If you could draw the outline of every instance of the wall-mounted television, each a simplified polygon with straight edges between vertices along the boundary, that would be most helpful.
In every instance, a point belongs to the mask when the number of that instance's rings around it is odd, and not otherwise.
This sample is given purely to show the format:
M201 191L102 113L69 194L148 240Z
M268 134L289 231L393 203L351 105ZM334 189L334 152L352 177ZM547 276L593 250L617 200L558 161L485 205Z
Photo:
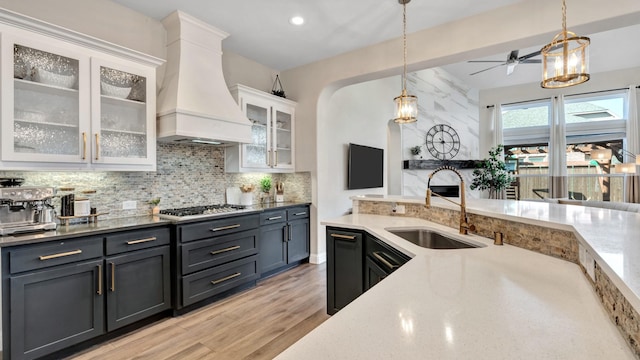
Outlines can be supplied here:
M350 190L356 189L375 188L383 187L384 150L382 149L350 143L348 151L348 175L347 188Z

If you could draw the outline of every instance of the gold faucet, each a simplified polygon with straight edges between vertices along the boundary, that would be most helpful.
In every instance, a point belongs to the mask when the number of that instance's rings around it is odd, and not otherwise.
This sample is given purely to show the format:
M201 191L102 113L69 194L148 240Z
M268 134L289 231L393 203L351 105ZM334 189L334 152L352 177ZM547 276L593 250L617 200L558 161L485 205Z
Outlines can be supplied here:
M468 234L468 231L475 231L475 226L469 223L467 217L466 211L465 192L465 187L463 178L459 171L452 166L444 165L434 170L429 176L427 187L426 194L425 204L428 209L431 205L431 196L432 194L443 199L452 203L460 206L460 221L459 234ZM443 170L448 170L452 171L459 177L460 181L460 203L457 203L447 198L436 193L432 193L430 189L430 182L434 175Z

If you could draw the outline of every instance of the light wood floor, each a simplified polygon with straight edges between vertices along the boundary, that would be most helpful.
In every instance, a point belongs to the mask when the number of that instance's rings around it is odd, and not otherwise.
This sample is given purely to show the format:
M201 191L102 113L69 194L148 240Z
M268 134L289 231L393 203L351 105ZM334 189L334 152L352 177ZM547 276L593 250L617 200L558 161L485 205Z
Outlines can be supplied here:
M87 350L70 358L74 360L105 359L113 360L124 359L184 359L271 359L330 317L326 313L326 265L305 264L258 283L256 287L202 308L178 317L168 318L128 334Z

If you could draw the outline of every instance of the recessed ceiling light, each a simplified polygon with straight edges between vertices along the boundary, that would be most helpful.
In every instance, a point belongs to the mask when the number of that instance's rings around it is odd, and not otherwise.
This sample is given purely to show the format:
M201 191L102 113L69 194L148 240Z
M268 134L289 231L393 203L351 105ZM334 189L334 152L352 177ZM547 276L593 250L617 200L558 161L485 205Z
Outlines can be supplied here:
M304 24L304 18L301 16L294 16L290 18L289 22L294 25L300 26Z

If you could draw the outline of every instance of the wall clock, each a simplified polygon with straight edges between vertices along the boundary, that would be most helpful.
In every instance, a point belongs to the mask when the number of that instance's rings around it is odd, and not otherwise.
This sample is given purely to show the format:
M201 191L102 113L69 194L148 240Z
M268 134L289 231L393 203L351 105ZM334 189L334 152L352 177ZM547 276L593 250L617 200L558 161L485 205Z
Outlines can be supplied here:
M460 148L460 139L456 131L451 126L444 124L438 124L429 129L426 135L426 146L431 155L435 158L441 160L446 160L451 159L456 156Z

